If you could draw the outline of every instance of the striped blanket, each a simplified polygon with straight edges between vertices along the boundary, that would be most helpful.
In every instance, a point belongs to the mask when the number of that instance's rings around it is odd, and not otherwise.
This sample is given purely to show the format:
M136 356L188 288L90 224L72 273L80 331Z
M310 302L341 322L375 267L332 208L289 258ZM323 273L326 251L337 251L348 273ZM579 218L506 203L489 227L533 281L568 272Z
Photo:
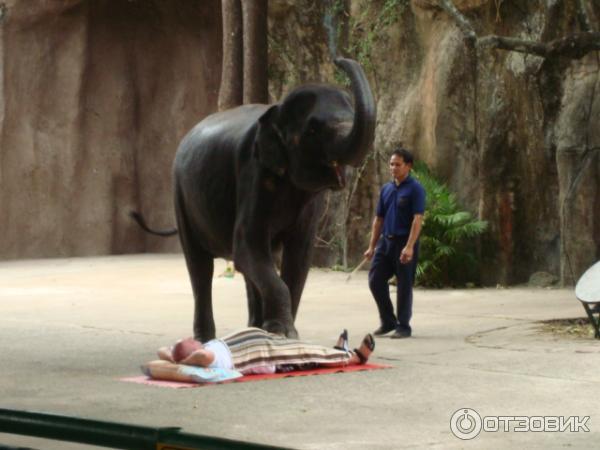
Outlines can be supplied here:
M220 338L230 349L235 369L241 372L260 366L273 365L279 368L293 366L297 368L310 367L338 367L348 365L351 356L350 352L325 347L320 345L312 344L270 333L260 329L250 327L233 332Z

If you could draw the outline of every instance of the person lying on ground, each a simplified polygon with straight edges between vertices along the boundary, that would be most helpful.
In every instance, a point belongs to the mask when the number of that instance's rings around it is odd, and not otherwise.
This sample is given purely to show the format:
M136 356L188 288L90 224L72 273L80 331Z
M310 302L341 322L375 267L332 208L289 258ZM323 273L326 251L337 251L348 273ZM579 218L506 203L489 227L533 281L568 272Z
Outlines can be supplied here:
M367 334L363 339L359 348L349 351L346 329L340 336L334 349L293 339L267 332L261 329L249 327L233 332L221 338L202 343L191 337L177 341L172 347L163 347L158 350L159 361L153 361L147 364L151 368L156 365L166 369L170 363L174 366L180 364L210 368L233 369L243 374L286 372L294 370L304 370L320 367L340 367L356 364L365 364L374 350L375 342L372 334Z

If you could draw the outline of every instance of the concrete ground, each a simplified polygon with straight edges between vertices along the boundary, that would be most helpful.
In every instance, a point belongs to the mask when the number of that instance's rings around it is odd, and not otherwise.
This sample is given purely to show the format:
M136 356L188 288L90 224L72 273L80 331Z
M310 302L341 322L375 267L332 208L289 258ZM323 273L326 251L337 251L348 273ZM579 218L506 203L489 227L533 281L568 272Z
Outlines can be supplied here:
M447 448L588 448L600 439L600 341L558 338L538 331L537 320L580 317L585 314L571 289L524 289L416 290L412 338L403 340L377 339L373 362L393 365L392 369L202 387L193 389L169 389L123 382L118 379L139 374L138 364L154 358L154 349L191 333L192 296L182 255L140 255L107 257L0 262L0 339L4 358L0 366L0 407L60 414L150 426L181 426L183 431L301 449L387 449L420 447ZM378 325L376 310L368 290L365 272L359 272L347 283L345 273L314 269L310 274L296 324L303 339L331 346L342 328L349 329L352 346ZM450 422L454 411L469 407L486 419L487 430L494 426L493 416L590 416L586 423L589 432L534 432L502 431L483 431L472 440L460 440L451 433ZM224 261L216 261L213 301L219 335L245 325L247 319L244 283L239 273L232 279L218 276L225 269ZM80 445L0 433L0 444L49 449L77 449ZM536 420L525 422L539 428Z

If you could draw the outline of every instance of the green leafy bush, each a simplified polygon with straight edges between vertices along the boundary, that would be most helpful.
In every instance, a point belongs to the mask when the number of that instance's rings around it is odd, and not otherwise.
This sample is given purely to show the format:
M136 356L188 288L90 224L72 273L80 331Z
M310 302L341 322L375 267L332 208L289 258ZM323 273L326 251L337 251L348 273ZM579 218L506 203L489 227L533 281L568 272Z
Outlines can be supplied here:
M487 227L487 222L475 219L469 212L461 210L457 202L454 194L450 192L449 188L434 177L424 163L416 163L412 173L424 187L427 197L424 221L420 237L420 247L419 262L417 268L417 284L428 287L459 286L476 281L478 277L477 241L476 237L483 233Z

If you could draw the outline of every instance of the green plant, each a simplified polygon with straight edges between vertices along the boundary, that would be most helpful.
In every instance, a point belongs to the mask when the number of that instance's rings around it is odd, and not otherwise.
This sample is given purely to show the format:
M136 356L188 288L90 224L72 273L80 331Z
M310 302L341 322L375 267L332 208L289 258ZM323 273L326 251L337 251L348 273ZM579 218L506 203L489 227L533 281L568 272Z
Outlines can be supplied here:
M346 9L347 3L337 0L330 5L329 14L337 18L347 17L349 31L346 53L361 64L366 72L372 72L374 68L373 55L374 49L384 41L388 28L397 23L404 12L409 8L410 0L373 0L363 1L356 16L352 16ZM334 75L337 83L344 85L349 85L349 81L342 71L336 70ZM339 42L342 31L340 27L344 20L339 19L335 38Z
M430 287L453 286L459 286L472 281L478 275L478 264L475 238L484 232L487 227L487 222L473 218L469 212L461 210L454 194L450 192L449 188L434 177L424 163L417 163L413 170L413 174L418 179L425 189L427 197L427 203L420 240L420 248L419 261L417 269L417 284Z

